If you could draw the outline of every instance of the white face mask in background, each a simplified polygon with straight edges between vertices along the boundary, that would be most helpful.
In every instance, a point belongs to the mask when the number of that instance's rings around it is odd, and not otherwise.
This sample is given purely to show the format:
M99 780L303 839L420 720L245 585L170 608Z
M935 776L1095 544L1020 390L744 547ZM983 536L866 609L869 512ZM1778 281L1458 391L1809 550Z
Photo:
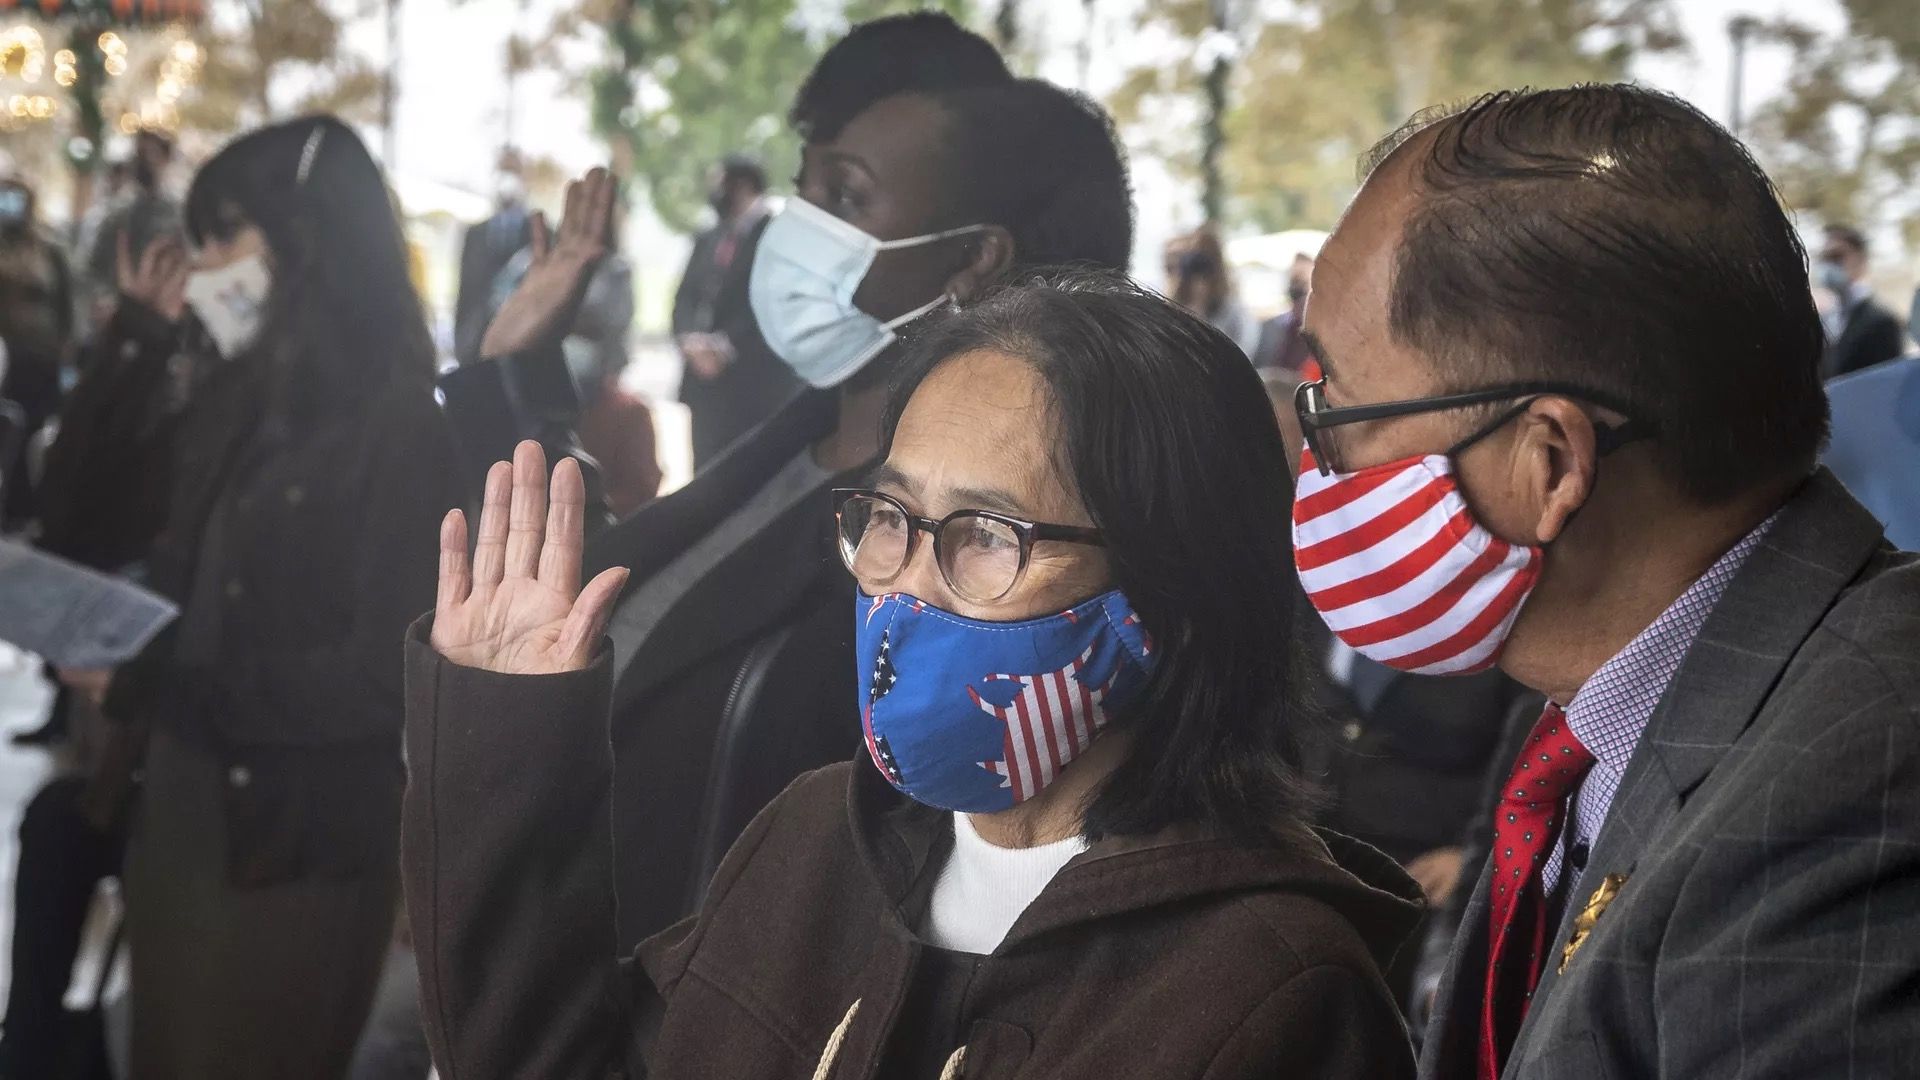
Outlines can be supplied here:
M853 298L880 251L918 246L985 229L977 225L884 242L806 201L795 198L768 223L760 239L750 271L749 300L768 346L804 380L816 388L830 388L852 376L896 339L898 328L928 313L948 298L944 295L885 323L854 306Z
M271 275L264 257L255 253L215 270L196 272L190 275L185 290L185 300L205 328L223 357L230 359L238 356L253 344L259 335L271 286Z

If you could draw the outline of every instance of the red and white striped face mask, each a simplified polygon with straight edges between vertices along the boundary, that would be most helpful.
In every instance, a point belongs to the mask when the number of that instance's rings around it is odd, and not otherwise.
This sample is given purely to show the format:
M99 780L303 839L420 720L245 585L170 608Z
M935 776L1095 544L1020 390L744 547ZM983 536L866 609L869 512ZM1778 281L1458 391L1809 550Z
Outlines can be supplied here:
M1496 537L1475 519L1457 485L1449 455L1435 454L1398 460L1356 472L1321 475L1310 451L1303 453L1293 513L1294 560L1309 599L1336 636L1359 653L1389 667L1417 674L1471 674L1494 665L1520 610L1538 580L1543 557L1540 547L1511 544Z

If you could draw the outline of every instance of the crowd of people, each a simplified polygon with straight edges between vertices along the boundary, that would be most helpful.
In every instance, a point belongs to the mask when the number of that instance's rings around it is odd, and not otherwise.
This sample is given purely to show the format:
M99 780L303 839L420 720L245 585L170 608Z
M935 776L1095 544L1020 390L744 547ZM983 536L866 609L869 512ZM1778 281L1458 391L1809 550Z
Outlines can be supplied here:
M863 23L827 49L789 110L803 165L783 204L754 159L723 160L672 316L698 472L663 498L647 406L620 386L633 285L615 249L620 185L602 168L575 180L552 224L512 192L464 241L451 363L441 376L380 168L349 126L318 116L248 132L200 167L178 207L152 178L171 146L150 136L74 265L33 227L30 189L0 186L5 376L8 526L49 552L151 587L181 612L136 658L113 670L65 670L51 731L79 742L83 767L46 785L24 814L0 1078L99 1076L62 1003L94 889L124 883L132 1030L125 1075L147 1078L536 1077L1152 1077L1505 1078L1903 1075L1920 1029L1920 559L1920 358L1867 286L1868 239L1836 225L1812 262L1770 182L1737 140L1680 100L1628 84L1495 93L1385 134L1325 247L1289 268L1285 311L1262 324L1237 295L1220 236L1203 228L1168 247L1164 296L1126 277L1135 234L1128 161L1106 112L1080 94L1013 74L990 43L938 14Z

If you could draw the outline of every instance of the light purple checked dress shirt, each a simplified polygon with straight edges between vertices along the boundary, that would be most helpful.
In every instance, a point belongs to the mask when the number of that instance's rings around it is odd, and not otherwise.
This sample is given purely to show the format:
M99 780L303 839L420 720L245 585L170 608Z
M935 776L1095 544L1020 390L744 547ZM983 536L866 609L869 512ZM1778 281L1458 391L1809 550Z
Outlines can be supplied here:
M1581 844L1591 846L1604 824L1634 750L1687 653L1735 575L1778 517L1777 512L1741 539L1622 650L1596 670L1564 709L1569 727L1596 760L1576 792L1561 840L1550 849L1541 871L1545 895L1552 896L1567 872L1567 896L1577 887L1580 869L1566 867L1566 853Z

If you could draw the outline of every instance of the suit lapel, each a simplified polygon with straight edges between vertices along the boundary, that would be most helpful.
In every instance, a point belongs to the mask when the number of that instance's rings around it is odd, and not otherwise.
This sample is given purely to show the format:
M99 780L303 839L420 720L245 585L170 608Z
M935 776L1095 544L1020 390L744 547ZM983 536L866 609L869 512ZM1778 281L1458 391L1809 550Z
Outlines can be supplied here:
M1880 524L1823 467L1794 495L1762 542L1748 558L1709 617L1655 711L1632 757L1574 894L1569 896L1531 1009L1514 1047L1517 1061L1557 981L1560 952L1589 893L1607 874L1629 874L1645 852L1659 849L1654 842L1756 717L1788 662L1884 540Z
M1418 1069L1419 1080L1472 1076L1475 1065L1489 942L1488 928L1492 862L1489 857L1464 909L1436 994Z

